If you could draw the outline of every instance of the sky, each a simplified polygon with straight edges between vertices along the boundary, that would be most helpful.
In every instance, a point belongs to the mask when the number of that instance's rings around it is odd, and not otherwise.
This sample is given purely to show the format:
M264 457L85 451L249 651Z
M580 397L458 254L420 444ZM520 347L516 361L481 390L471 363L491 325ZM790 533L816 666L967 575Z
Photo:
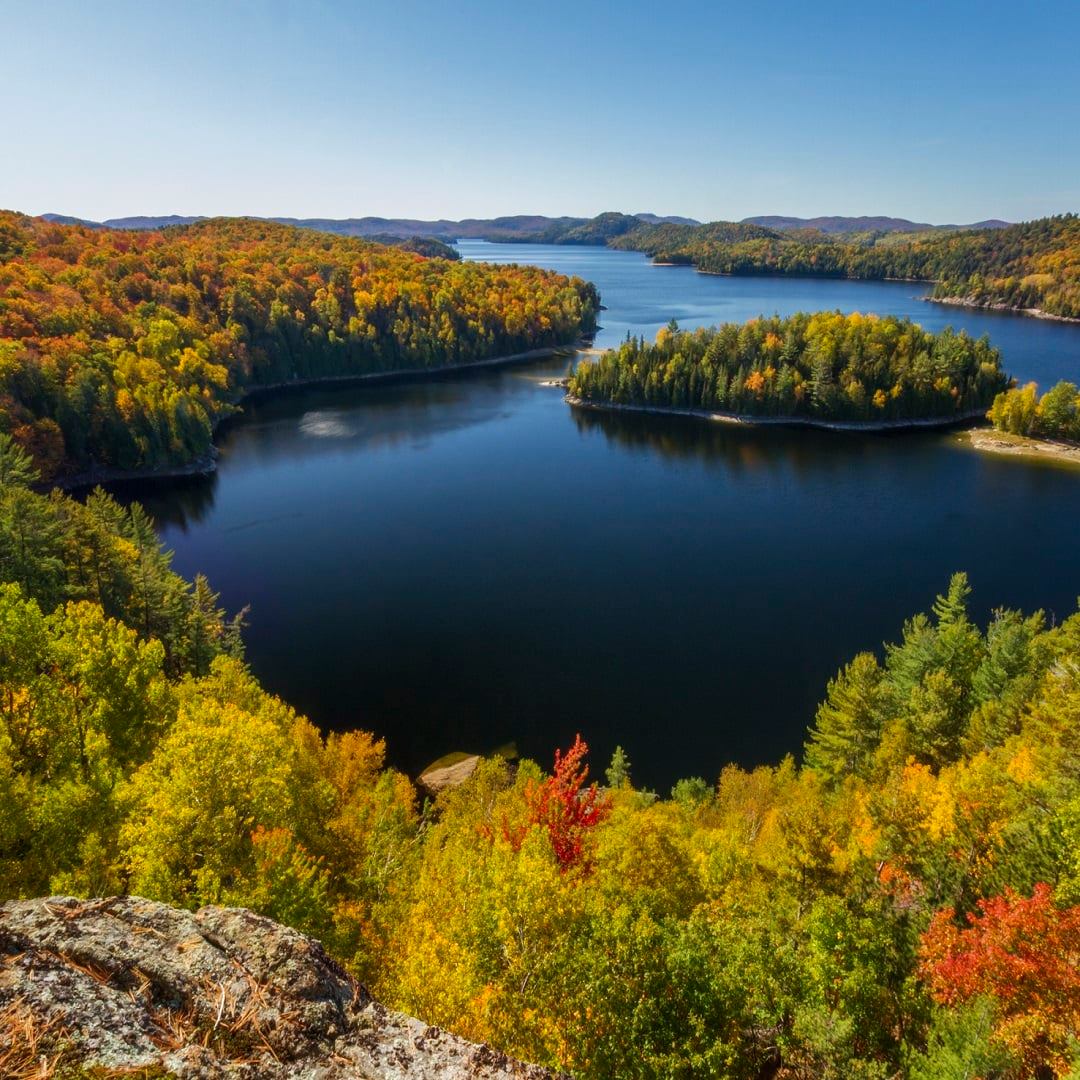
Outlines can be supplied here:
M307 217L485 217L517 213L588 216L610 209L731 220L753 215L887 214L936 223L964 223L991 217L1021 220L1080 208L1080 1L1060 2L831 2L588 0L414 2L410 0L183 0L0 0L4 44L0 207L100 219L137 214L244 214Z

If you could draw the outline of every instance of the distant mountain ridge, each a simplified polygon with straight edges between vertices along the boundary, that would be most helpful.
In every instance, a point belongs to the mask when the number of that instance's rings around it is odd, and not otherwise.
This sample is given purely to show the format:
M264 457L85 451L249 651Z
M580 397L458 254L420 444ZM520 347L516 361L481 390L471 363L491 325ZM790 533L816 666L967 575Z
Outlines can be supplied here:
M963 225L948 224L942 225L915 222L907 219L884 216L823 216L807 218L773 215L746 217L740 222L780 230L811 229L827 234L875 232L913 232L970 230L1008 227L1011 223L998 219L991 219Z
M676 216L666 217L650 213L626 214L607 212L593 218L561 216L525 215L502 216L490 219L397 219L372 216L345 219L277 217L260 218L278 223L349 236L365 237L432 238L446 242L458 239L481 239L499 242L533 242L603 244L612 236L621 235L638 226L662 224L694 225L701 224L692 218ZM62 214L47 213L40 215L43 219L60 223L90 227L140 230L192 224L206 217L177 215L117 217L98 222Z
M263 220L342 235L381 240L434 240L449 243L459 239L476 239L494 242L518 242L589 245L603 245L642 228L661 226L684 228L702 227L702 223L693 218L644 212L632 214L605 212L591 218L563 216L514 215L491 218L439 219L388 218L376 216L338 219L326 218L267 217ZM763 215L743 219L740 223L714 222L706 227L737 225L764 228L780 232L813 231L826 235L878 233L922 233L1006 228L1009 223L995 218L963 225L937 225L888 216L823 216L810 218L776 215ZM190 224L207 219L200 215L140 215L112 218L100 222L49 212L42 218L64 224L121 229L153 229Z

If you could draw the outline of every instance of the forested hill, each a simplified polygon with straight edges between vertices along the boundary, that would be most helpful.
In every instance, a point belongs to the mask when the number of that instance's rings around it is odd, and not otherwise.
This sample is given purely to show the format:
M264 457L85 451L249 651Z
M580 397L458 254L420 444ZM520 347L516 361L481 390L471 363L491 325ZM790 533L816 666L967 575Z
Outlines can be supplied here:
M963 574L880 653L861 652L825 687L800 768L791 758L750 772L693 757L704 776L685 778L665 798L635 785L631 761L617 750L599 788L587 780L587 747L579 739L546 770L538 763L483 760L466 783L424 804L408 778L384 766L384 741L361 730L326 735L262 688L242 662L238 623L223 616L206 581L188 584L173 574L145 515L98 493L85 502L33 492L29 458L0 433L0 902L17 897L134 895L194 910L206 905L246 906L313 936L384 1004L424 1018L428 1050L443 1029L586 1079L689 1077L887 1080L1075 1078L1080 1056L1080 619L998 610L984 629L971 620ZM29 942L0 926L0 1074L35 1077L66 1048L63 1028L31 1029L20 1009ZM209 1049L259 1052L294 1022L280 1014L265 1034L215 983L198 1035ZM73 917L102 905L53 904L36 923L51 943ZM163 973L171 939L142 932L140 971ZM154 1008L150 1032L176 1047L185 1033L160 1027L169 1011ZM92 1035L116 1037L126 1024L114 1012ZM116 992L131 991L134 1013L150 999L123 980ZM265 1005L267 987L247 975L240 973ZM280 1051L299 1053L293 1034Z
M144 470L191 463L209 452L214 425L250 387L320 377L443 368L571 342L594 328L599 299L593 285L531 266L494 266L429 258L393 247L251 219L218 219L157 231L118 231L55 223L0 211L0 427L30 452L45 477L96 469Z
M661 330L654 343L631 339L592 362L580 363L569 381L569 394L589 404L680 410L724 411L732 414L834 422L885 423L966 417L988 408L1009 383L1000 366L1000 354L986 341L948 330L933 335L907 319L823 311L782 318L776 316L683 333L675 324Z
M766 215L742 219L743 223L760 225L777 229L810 229L829 234L841 234L875 232L898 232L907 233L1005 227L1010 223L997 219L991 219L965 225L937 225L914 222L908 219L885 216L827 216L804 218L775 215Z
M888 232L830 235L814 230L769 228L755 223L715 223L694 227L665 225L645 226L611 240L611 246L646 252L658 261L689 263L706 272L729 274L784 274L871 279L913 279L936 282L935 297L1017 309L1034 309L1061 317L1080 318L1080 216L1068 214L1009 226L910 234Z

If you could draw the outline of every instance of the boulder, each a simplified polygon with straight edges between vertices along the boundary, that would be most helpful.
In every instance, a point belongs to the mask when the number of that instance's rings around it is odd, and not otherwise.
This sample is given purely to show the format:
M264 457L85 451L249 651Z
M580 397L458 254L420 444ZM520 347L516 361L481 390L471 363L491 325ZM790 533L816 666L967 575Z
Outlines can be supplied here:
M459 786L474 773L480 760L479 755L465 755L447 765L434 764L418 777L418 783L429 792L434 795L445 789Z

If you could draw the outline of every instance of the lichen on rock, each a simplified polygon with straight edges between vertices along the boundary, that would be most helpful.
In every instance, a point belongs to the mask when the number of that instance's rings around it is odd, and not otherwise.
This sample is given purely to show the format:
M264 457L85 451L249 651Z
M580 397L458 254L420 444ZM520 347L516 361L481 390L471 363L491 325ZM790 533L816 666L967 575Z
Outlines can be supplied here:
M312 939L244 909L207 907L193 913L131 896L89 900L55 897L0 905L0 1027L0 1074L17 1075L15 1068L41 1063L40 1076L77 1067L147 1076L277 1078L343 1080L347 1078L449 1080L472 1078L546 1080L550 1071L513 1060L487 1046L473 1044L380 1005Z

